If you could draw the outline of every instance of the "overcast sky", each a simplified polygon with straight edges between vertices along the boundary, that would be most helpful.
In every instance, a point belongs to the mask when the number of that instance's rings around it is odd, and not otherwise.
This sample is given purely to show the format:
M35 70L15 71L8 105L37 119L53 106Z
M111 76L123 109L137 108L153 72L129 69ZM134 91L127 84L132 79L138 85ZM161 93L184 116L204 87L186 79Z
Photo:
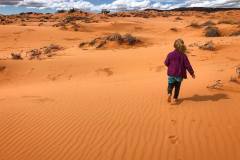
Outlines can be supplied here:
M165 9L169 9L181 7L233 7L240 8L240 0L0 0L0 13L6 14L10 14L22 12L35 11L40 12L52 12L57 10L62 9L78 8L82 10L95 11L100 11L101 9L120 10L126 9L127 10L139 10L148 8Z

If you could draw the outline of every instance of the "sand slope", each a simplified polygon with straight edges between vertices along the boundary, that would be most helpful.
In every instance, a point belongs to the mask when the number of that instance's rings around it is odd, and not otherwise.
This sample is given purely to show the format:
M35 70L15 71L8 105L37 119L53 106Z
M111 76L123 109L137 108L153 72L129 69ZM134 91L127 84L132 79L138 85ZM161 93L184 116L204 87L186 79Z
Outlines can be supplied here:
M91 39L96 36L117 31L114 24L104 22L97 24L84 24L92 29L92 33L64 31L47 26L42 27L34 26L20 26L14 25L0 26L0 47L1 57L0 66L6 66L0 72L0 160L152 160L240 160L240 109L239 105L240 91L240 85L229 81L231 76L235 74L235 69L240 63L240 56L238 52L239 37L205 38L202 34L202 29L185 28L196 17L184 17L183 21L174 21L175 17L160 17L151 19L131 18L113 18L124 27L118 28L121 33L131 32L135 35L144 39L152 45L130 49L98 50L81 50L78 46L81 40ZM183 82L180 104L176 105L169 105L166 100L166 90L167 84L166 69L163 65L163 61L172 48L172 41L182 36L188 45L196 42L203 43L212 39L217 45L219 49L213 52L200 50L196 47L189 47L189 57L195 69L197 80L188 79ZM6 59L10 53L21 50L25 51L30 49L42 47L51 43L58 44L65 47L65 50L59 52L57 56L44 60L22 60L18 61ZM221 80L224 86L219 89L209 89L205 87L217 80ZM128 27L129 23L136 23L141 30ZM172 27L176 27L181 30L176 33L168 30ZM222 27L228 28L229 24Z

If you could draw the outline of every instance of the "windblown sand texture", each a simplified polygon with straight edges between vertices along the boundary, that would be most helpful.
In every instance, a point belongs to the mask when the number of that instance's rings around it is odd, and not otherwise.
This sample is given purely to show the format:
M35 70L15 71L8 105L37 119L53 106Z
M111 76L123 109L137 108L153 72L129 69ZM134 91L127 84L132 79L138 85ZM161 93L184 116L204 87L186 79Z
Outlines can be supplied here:
M0 26L0 160L240 160L240 82L237 70L240 66L240 36L230 36L231 34L240 30L240 11L225 11L212 13L200 12L150 12L122 13L107 15L85 13L33 14L27 14L4 17ZM183 38L188 46L188 56L196 72L196 80L189 78L183 81L179 105L172 105L167 102L167 84L166 67L162 64L167 54L173 49L172 44L176 38ZM118 33L122 35L129 33L141 40L143 44L135 46L118 47L118 45L110 43L103 49L87 48L81 49L78 44L113 33ZM52 44L60 45L62 49L55 52L53 56L42 59L28 59L25 54L34 49L38 49ZM218 28L221 33L221 37L205 37L205 28L210 26L201 25L210 20L215 24L208 24ZM198 48L209 42L213 43L215 48L210 50ZM10 53L18 53L22 56L22 60L13 60ZM65 19L70 16L76 17L69 21Z

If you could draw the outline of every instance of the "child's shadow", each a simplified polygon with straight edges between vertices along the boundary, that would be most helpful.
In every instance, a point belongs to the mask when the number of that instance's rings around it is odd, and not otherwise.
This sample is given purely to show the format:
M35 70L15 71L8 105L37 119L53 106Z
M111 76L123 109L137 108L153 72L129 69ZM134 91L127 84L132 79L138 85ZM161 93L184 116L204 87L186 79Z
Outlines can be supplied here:
M215 101L213 102L225 99L231 99L227 96L229 95L224 94L220 94L208 95L196 95L198 94L195 95L191 97L180 99L179 100L178 104L180 104L185 101L191 101L198 102L211 101Z

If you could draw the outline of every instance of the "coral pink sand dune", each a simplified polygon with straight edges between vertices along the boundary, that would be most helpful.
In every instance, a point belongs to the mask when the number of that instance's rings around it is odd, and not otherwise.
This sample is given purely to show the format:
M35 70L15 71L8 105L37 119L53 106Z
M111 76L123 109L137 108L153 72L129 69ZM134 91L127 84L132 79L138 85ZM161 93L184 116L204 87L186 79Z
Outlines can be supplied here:
M106 32L114 32L114 26L105 32L104 27L109 26L108 22L100 24L85 24L94 29L90 33L80 32L64 31L48 26L20 26L14 25L0 26L0 50L2 59L0 63L1 68L0 77L0 160L236 160L240 159L240 107L239 102L240 94L240 87L239 82L230 82L230 78L235 75L235 69L240 63L240 56L238 52L239 37L220 37L211 39L217 44L218 49L214 51L207 51L201 50L197 47L189 47L189 58L196 72L196 80L189 78L183 81L179 105L172 105L167 102L167 82L166 69L163 64L165 57L172 49L172 42L179 37L183 37L187 44L208 42L209 38L202 36L202 29L185 28L195 17L188 17L182 22L174 22L174 18L168 18L138 19L139 25L143 28L141 33L137 30L131 33L146 40L150 45L141 47L126 49L96 50L95 49L83 50L77 47L81 40L88 40L96 36L102 35ZM63 46L64 50L59 51L57 56L42 60L11 60L7 58L11 52L26 51L30 49L42 47L51 43L55 43ZM222 86L216 89L206 88L217 80L221 80ZM175 25L180 28L179 34L168 30ZM123 27L121 33L129 32L128 27ZM126 25L136 19L126 18Z

